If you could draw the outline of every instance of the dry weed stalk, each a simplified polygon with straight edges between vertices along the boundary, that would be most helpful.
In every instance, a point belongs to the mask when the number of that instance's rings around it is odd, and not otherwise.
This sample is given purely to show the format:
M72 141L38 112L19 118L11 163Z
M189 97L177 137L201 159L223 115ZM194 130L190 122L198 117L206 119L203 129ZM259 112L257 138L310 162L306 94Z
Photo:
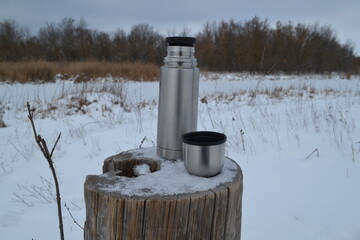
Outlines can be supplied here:
M142 146L145 141L146 139L147 141L147 137L145 135L141 142L139 146L139 148L142 148Z
M60 190L56 172L55 170L54 163L52 160L53 153L57 144L58 143L61 136L61 132L59 135L51 151L51 153L49 150L47 146L46 141L42 138L40 134L37 134L33 118L33 112L31 109L29 102L27 102L28 117L31 123L35 139L36 142L48 163L51 170L53 176L56 189L56 197L58 213L59 222L60 238L62 240L64 240L64 234L62 217L61 202Z
M0 116L0 128L4 128L7 127L4 121L3 120L1 113Z
M306 158L306 160L310 158L314 153L316 153L316 157L319 157L319 151L317 148L309 154Z

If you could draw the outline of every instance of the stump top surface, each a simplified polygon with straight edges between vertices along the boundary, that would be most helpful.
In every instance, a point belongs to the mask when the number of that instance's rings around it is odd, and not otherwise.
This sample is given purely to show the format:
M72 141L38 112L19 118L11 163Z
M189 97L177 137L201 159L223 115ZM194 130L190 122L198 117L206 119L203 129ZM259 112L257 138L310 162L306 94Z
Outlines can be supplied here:
M226 158L222 172L216 176L207 178L190 175L186 170L181 160L173 161L160 158L156 153L156 147L131 150L107 158L104 163L108 170L104 174L97 176L87 176L87 182L99 191L113 195L129 197L133 197L165 196L193 193L212 190L220 186L225 186L234 182L242 181L242 173L240 168L237 163L230 159ZM131 177L121 176L121 170L115 166L126 161L138 161L142 164L136 166L137 177ZM149 171L150 167L148 165L154 162L160 166L155 172Z

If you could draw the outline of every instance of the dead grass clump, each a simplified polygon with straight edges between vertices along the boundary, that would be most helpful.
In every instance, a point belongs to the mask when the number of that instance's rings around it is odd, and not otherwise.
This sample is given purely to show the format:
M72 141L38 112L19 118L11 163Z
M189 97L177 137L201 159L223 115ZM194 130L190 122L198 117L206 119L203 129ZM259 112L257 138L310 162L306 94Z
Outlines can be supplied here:
M205 96L201 98L200 101L201 103L208 104L208 98Z
M311 98L315 96L314 95L316 94L316 89L313 87L311 87L309 91L310 95L309 97Z
M86 113L85 107L90 105L93 102L87 101L89 100L85 97L77 97L73 96L75 97L71 97L71 104L68 105L69 109L74 108L76 113L77 112L81 111L83 114L87 114Z
M256 91L250 90L248 94L249 98L253 99L256 98L259 93L259 91Z
M160 70L158 66L152 63L110 62L91 61L81 62L58 62L36 61L31 61L27 62L18 62L14 63L8 62L0 62L0 81L17 82L23 83L30 82L49 82L54 81L56 74L62 74L63 78L73 78L78 82L85 82L109 76L116 78L137 81L157 81L159 78Z
M324 91L326 96L334 93L336 91L334 89L330 88L326 88Z
M271 91L270 96L270 98L278 99L282 99L284 89L281 87L276 87L272 90L274 91Z

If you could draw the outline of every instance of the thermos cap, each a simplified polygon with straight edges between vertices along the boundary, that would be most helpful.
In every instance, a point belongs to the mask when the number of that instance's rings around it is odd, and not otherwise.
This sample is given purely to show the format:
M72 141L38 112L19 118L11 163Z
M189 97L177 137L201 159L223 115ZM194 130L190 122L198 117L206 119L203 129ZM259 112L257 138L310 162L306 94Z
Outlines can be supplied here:
M196 39L191 37L167 37L166 40L169 46L184 46L193 47L195 45L196 41Z

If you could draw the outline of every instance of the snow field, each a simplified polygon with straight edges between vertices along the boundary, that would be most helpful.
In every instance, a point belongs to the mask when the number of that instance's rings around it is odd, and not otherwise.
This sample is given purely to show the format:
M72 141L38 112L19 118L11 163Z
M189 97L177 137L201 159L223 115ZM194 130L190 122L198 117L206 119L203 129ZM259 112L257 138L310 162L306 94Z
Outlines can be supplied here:
M252 76L245 74L225 74L210 73L201 75L198 124L198 129L224 132L228 137L226 148L227 155L241 166L244 176L242 239L360 239L360 233L360 79L356 76L348 80L339 75L273 76ZM101 174L102 163L105 158L122 151L138 148L142 141L142 147L153 147L156 143L158 82L134 82L108 78L89 83L75 83L70 80L44 84L0 84L0 113L7 127L0 129L0 239L53 239L58 237L58 226L51 175L46 162L34 142L25 106L27 100L35 110L35 123L39 132L51 147L60 131L62 135L54 155L54 161L58 172L63 203L67 204L80 225L85 221L85 208L83 198L83 183L87 175ZM83 231L74 224L67 211L63 208L66 239L83 239Z

